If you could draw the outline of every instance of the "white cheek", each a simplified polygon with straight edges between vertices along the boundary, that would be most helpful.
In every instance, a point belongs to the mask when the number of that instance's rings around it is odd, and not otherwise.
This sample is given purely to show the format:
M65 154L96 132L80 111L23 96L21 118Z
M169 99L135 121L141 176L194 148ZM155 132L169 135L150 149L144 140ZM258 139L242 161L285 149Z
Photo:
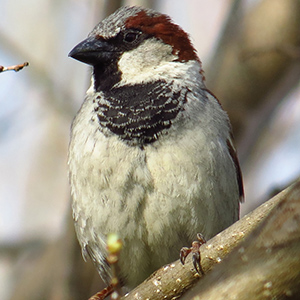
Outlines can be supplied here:
M159 76L166 71L164 71L164 66L169 63L177 59L177 56L172 54L172 46L165 44L158 40L154 39L147 40L138 47L130 51L125 52L121 57L118 63L118 67L122 74L122 84L131 84L143 82L147 82L154 80L153 76Z
M94 76L91 76L91 84L89 88L86 93L89 94L91 94L95 93L94 82Z

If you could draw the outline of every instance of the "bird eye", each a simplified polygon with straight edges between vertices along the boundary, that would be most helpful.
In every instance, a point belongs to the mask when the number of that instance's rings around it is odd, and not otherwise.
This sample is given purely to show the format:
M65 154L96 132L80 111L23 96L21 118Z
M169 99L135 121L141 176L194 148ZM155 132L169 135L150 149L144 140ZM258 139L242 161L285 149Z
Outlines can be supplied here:
M130 43L131 43L137 40L137 39L140 35L140 32L137 32L131 31L126 33L125 33L123 38L125 42Z

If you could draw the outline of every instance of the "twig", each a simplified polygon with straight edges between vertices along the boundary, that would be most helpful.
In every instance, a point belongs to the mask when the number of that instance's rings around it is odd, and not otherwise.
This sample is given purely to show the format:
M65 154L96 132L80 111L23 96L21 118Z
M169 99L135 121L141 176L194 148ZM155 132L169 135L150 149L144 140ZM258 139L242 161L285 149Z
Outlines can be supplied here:
M110 285L102 290L91 297L90 296L89 300L101 300L106 299L106 297L110 295L112 300L118 300L122 297L121 285L119 277L119 270L118 263L120 254L122 247L122 242L118 235L113 233L112 233L108 235L107 240L107 249L108 253L107 262L110 264L112 276Z
M121 289L121 285L119 277L119 269L118 265L121 249L122 251L122 242L118 235L113 233L109 235L108 236L107 241L107 245L108 255L107 260L111 267L112 274L111 285L113 289L113 293L111 295L111 299L117 300L121 298L122 293Z
M23 62L25 63L21 64L5 67L1 65L0 66L0 73L3 72L12 70L16 72L20 71L21 70L25 67L29 66L29 63L27 62Z

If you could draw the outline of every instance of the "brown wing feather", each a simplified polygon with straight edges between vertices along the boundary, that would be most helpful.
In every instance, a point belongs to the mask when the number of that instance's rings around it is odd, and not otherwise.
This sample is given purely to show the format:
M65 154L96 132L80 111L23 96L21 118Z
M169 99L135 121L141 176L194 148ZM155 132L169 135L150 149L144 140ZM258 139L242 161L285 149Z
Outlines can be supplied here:
M239 189L240 202L243 202L244 200L244 191L242 175L241 170L237 156L236 151L233 145L232 138L231 138L227 140L227 144L229 151L230 154L235 165L236 169L237 180Z
M239 190L240 202L244 202L244 191L242 174L238 159L237 157L236 150L233 144L233 136L231 131L231 135L230 137L227 141L227 145L229 150L229 152L235 165L237 178L238 186ZM218 99L210 90L206 89L205 89L208 93L212 95L218 102L221 107L223 108L221 103ZM231 125L229 122L229 126L231 129Z

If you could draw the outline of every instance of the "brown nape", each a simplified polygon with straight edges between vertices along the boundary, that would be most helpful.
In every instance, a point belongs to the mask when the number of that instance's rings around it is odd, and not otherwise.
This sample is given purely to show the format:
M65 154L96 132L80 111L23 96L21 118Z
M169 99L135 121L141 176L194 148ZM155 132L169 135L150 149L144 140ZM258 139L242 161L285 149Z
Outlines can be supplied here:
M152 35L170 45L174 48L172 52L174 55L178 55L178 61L184 62L191 60L196 60L200 62L195 49L191 43L187 33L181 29L178 25L174 24L168 16L163 14L155 17L148 16L145 11L141 11L136 15L127 19L126 24L126 28L132 28L139 29L143 32Z

